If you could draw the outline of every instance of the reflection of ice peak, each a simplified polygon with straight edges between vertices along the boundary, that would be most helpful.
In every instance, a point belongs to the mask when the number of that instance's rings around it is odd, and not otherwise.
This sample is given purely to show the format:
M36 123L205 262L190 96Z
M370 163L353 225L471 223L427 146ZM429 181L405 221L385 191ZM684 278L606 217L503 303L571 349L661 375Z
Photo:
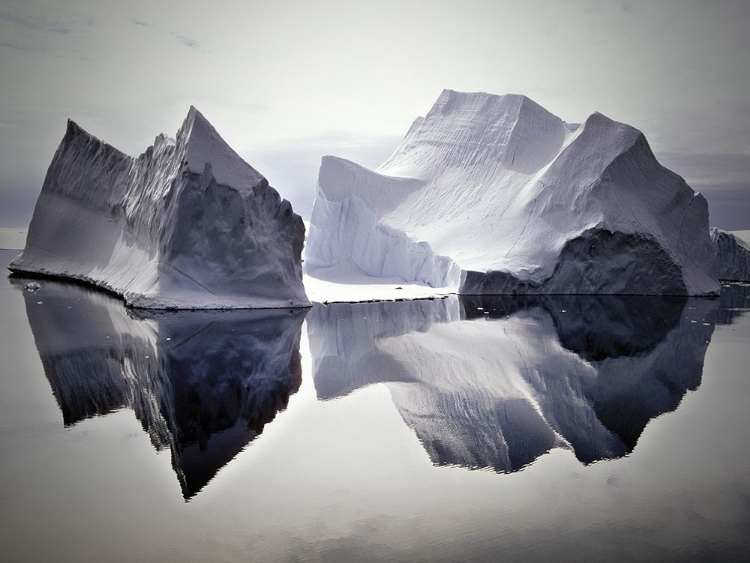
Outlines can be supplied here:
M402 418L415 432L435 464L494 469L500 472L518 471L555 446L571 448L582 463L623 456L632 450L649 420L676 408L684 394L700 384L704 354L715 324L716 301L644 297L546 296L513 298L483 296L411 303L336 305L313 309L308 322L316 388L321 399L343 395L371 383L386 382Z
M722 286L722 292L720 298L721 307L719 311L718 324L724 324L728 325L733 323L737 317L742 316L750 306L750 284L738 283L724 283Z
M380 352L375 344L381 339L395 336L414 331L420 332L428 330L434 322L444 322L457 317L459 313L454 300L422 300L401 302L397 308L388 302L361 303L357 304L335 303L327 305L315 304L309 315L308 330L311 343L315 348L313 355L314 373L326 373L326 378L315 379L318 399L329 399L345 395L358 388L373 383L388 381L405 381L413 379L405 375L398 358Z
M121 408L131 408L157 449L169 448L185 499L194 495L286 406L289 397L301 384L299 349L300 331L304 310L196 311L133 314L118 301L103 293L71 284L45 281L36 296L24 291L28 316L44 369L67 425ZM35 305L41 299L44 306Z

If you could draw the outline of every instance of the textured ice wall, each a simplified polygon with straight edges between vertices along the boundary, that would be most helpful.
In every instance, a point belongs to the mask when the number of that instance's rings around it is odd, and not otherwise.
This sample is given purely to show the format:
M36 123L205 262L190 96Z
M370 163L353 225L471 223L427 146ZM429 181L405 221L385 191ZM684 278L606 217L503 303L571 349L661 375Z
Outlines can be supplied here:
M740 281L750 282L750 247L742 240L731 233L726 232L714 227L711 231L711 237L716 249L716 255L719 266L719 278L723 280Z
M153 308L241 308L307 306L308 301L303 288L300 256L304 241L304 224L261 174L242 160L223 140L205 118L192 106L175 140L162 135L141 155L135 159L98 140L71 121L49 168L35 211L23 254L12 262L10 270L68 277L90 282L122 295L130 306Z
M677 175L658 164L642 132L595 112L583 124L569 125L524 96L444 91L426 117L417 119L394 154L374 172L339 158L323 157L306 250L308 271L349 261L376 278L394 276L469 293L567 293L706 294L719 292L713 246L709 235L707 202Z

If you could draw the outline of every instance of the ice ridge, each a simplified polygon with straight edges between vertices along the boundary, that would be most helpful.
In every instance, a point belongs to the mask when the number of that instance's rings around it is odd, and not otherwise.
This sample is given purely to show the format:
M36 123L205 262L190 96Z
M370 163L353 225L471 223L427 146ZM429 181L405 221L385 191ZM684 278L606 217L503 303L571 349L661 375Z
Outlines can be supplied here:
M399 277L465 293L565 293L710 294L719 292L713 244L709 235L707 202L677 175L659 164L642 132L595 112L580 125L568 124L525 96L444 91L424 118L416 119L397 150L374 172L342 159L325 156L321 165L306 252L308 272L350 261L373 277Z
M197 109L192 106L174 141L163 134L144 153L134 159L93 136L71 121L49 168L30 225L26 248L9 266L13 271L73 278L98 285L123 296L128 305L149 308L252 308L309 306L302 283L301 256L305 226L288 201L281 198L262 175L238 156Z

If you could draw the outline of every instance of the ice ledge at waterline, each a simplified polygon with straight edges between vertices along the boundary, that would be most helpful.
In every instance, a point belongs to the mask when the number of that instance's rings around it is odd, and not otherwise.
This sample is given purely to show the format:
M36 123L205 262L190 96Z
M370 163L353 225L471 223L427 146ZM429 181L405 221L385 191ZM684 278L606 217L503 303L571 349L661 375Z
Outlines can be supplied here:
M350 262L372 277L397 277L467 294L518 293L640 294L718 294L715 250L709 234L707 202L678 176L658 163L641 131L594 112L583 124L568 124L524 96L444 91L426 117L418 117L393 155L374 172L341 158L323 157L306 250L308 273Z
M49 168L33 215L24 252L8 266L12 271L68 277L89 282L122 295L129 305L146 308L284 308L310 305L302 283L301 253L305 234L303 222L260 173L242 160L224 141L202 114L192 107L175 140L159 134L153 145L137 158L130 157L84 131L72 120Z

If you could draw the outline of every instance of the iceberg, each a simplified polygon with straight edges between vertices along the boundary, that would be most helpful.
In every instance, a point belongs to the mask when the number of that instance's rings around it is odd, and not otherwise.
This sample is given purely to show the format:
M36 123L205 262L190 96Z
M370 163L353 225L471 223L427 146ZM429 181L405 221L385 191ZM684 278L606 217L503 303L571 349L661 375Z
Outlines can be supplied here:
M275 308L310 306L302 282L301 253L306 232L302 220L261 174L241 159L227 144L199 111L192 106L175 139L162 135L138 158L131 157L94 137L71 121L49 168L31 222L24 251L8 266L11 271L73 278L99 286L122 296L128 305L141 308L170 309Z
M714 247L709 234L707 201L692 190L681 177L660 165L641 131L596 112L581 124L566 123L525 96L444 91L426 116L417 118L396 151L374 172L342 158L327 156L322 159L306 249L306 268L310 275L347 264L375 278L399 278L465 294L554 293L562 294L657 294L702 295L719 293Z
M715 245L717 259L719 267L719 271L718 275L720 280L750 282L750 246L740 238L733 234L716 228L711 228L711 238Z

